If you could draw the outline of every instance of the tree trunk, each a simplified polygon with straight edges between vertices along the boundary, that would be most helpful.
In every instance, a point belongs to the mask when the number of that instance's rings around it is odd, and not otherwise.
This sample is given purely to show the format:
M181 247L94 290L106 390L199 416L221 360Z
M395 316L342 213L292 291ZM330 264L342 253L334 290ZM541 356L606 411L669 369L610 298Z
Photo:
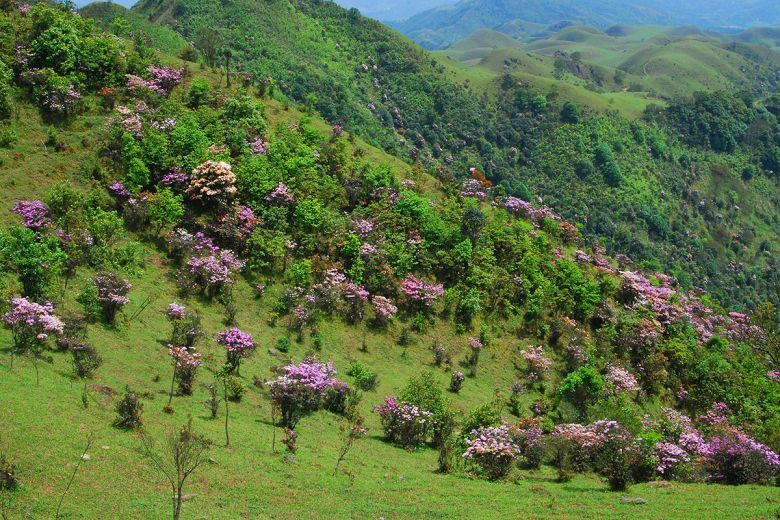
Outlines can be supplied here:
M227 386L226 381L223 381L224 395L224 399L226 407L225 424L226 443L226 447L230 446L229 432L228 428L229 410L229 403L227 391Z

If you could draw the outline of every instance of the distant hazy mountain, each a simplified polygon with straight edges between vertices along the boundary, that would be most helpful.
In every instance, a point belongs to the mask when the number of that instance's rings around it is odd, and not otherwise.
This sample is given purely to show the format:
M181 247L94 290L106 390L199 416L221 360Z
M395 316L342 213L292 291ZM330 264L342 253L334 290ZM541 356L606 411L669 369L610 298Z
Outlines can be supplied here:
M454 3L458 0L335 0L336 3L344 7L349 8L355 7L359 9L363 15L382 21L398 21L407 19L416 14L429 9L444 5L449 5Z
M456 4L437 7L420 13L403 22L393 24L396 28L427 48L441 48L460 40L479 29L488 28L500 31L503 26L511 27L523 22L546 24L567 20L600 28L605 28L618 23L674 25L694 25L711 28L745 28L780 24L780 11L777 0L569 0L462 0Z
M129 8L133 6L139 0L115 0L111 1L109 0L109 3L113 3ZM107 1L105 0L75 0L76 6L80 8L91 3L98 1Z

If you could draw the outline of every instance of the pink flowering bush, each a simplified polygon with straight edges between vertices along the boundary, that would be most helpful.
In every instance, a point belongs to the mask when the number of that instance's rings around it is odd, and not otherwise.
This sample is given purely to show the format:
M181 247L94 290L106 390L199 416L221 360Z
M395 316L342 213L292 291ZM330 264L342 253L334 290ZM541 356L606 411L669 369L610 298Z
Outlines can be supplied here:
M13 336L15 352L23 353L29 350L41 348L52 334L59 335L63 333L63 322L54 315L54 308L49 302L41 304L23 298L13 298L10 302L10 310L3 315L2 320L6 328L10 329Z
M408 275L401 283L401 290L414 306L430 307L436 300L444 295L443 285L439 284L427 284L412 275Z
M455 371L451 373L450 386L450 391L454 393L459 393L465 378L464 374L460 371Z
M605 380L610 383L617 393L637 390L639 386L635 376L625 369L615 365L609 365Z
M462 457L472 464L489 480L499 480L507 475L512 465L522 451L513 434L513 427L506 424L494 427L482 427L471 432L471 438L467 439L467 448Z
M388 298L379 295L371 296L371 301L377 322L381 324L385 324L391 321L397 313L398 309Z
M334 377L336 373L331 363L322 363L312 358L307 358L300 364L290 364L280 369L279 377L266 383L270 390L272 399L281 414L281 425L293 430L302 417L321 408L330 390L335 388L339 392L347 385Z
M97 290L97 300L101 307L104 316L108 323L113 323L118 312L130 301L127 295L132 287L128 280L123 279L114 273L109 273L111 272L95 276L93 282Z
M256 346L253 337L249 334L244 332L235 327L219 333L214 341L226 348L227 361L233 370L237 371L239 367L241 359L249 356L254 350Z
M150 91L162 95L167 95L177 85L181 82L183 75L183 71L179 69L174 69L152 65L148 67L147 71L151 79L147 80L135 75L127 75L126 88L131 91L138 92Z
M374 410L379 416L387 440L408 449L422 445L425 441L432 429L433 423L433 414L414 405L400 402L393 397L387 397L381 405L376 406Z
M279 182L277 186L270 192L266 195L265 200L270 204L280 206L289 206L296 200L291 190L283 183Z
M191 256L201 256L219 252L219 248L214 244L212 239L208 237L202 232L191 233L182 228L175 228L168 236L167 240L169 255L178 260L182 260Z
M657 460L656 472L665 479L672 479L680 473L681 469L687 466L691 461L690 455L682 448L678 445L666 442L660 442L656 444L654 455Z
M552 360L548 357L546 355L542 346L529 346L521 352L521 355L527 364L526 375L529 380L535 382L543 380L545 373L552 367Z
M39 231L49 226L51 222L49 215L49 209L44 203L39 200L31 201L20 201L13 206L12 211L23 218L23 226L34 231Z

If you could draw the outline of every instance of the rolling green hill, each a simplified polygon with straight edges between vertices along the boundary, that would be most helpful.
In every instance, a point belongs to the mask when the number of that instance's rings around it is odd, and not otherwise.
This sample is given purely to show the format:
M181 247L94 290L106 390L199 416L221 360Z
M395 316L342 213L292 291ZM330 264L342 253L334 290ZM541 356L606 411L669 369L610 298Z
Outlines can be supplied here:
M633 0L629 2L602 1L540 0L464 0L456 4L437 7L417 14L407 20L393 24L396 28L426 48L441 49L464 38L476 30L486 28L498 30L506 24L522 25L526 23L550 25L564 20L605 29L615 24L656 25L694 25L707 28L727 27L732 29L775 25L780 22L773 0L759 0L735 4L726 0L697 0L681 3L668 0Z

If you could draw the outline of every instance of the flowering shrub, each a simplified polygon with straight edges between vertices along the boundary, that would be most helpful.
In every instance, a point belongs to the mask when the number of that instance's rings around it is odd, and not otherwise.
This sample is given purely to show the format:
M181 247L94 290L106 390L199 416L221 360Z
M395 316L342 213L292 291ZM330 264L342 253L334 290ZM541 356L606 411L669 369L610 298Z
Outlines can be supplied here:
M40 304L30 301L25 298L13 298L10 303L10 310L3 315L2 320L6 327L12 331L14 342L15 351L22 353L30 349L42 347L51 334L59 335L63 333L63 322L53 314L54 310L53 306L49 303Z
M460 371L455 371L451 373L450 386L450 391L454 393L459 393L465 378L464 374Z
M401 283L401 291L415 304L419 304L429 308L434 301L444 295L443 285L439 284L427 284L409 274Z
M708 480L730 484L761 483L766 483L780 474L780 456L762 444L757 442L739 430L732 428L725 429L711 438L705 449L705 465L708 471Z
M293 429L302 417L322 407L328 390L335 387L343 387L344 383L334 378L336 373L331 363L321 363L312 358L306 358L300 365L291 364L281 368L279 377L267 383L274 403L280 409L282 426Z
M461 196L467 198L477 198L480 202L486 197L486 193L482 183L475 179L468 179L463 182L461 189Z
M191 200L203 202L216 202L225 201L232 198L237 193L236 182L236 177L232 170L232 167L227 162L218 162L209 160L203 163L192 172L190 183L185 192Z
M186 308L174 302L172 302L168 307L165 314L168 319L173 322L184 320L185 316L185 312Z
M506 424L495 427L483 427L471 432L472 438L467 440L468 447L463 454L464 458L478 467L488 480L497 480L506 476L515 460L521 453L521 448L516 442L513 433L513 428Z
M529 346L521 352L521 355L527 364L526 374L529 380L534 381L540 381L544 378L544 374L552 367L552 360L548 357L546 355L542 346Z
M396 306L387 298L377 295L371 297L371 301L377 321L381 323L387 323L393 319L398 310Z
M39 231L49 226L51 222L48 212L50 211L45 204L39 200L31 201L20 201L13 206L12 211L22 217L24 221L23 224L25 227L34 231Z
M245 266L244 262L238 259L232 251L228 250L223 250L204 256L191 257L186 263L189 273L192 277L192 281L197 288L203 292L212 296L220 291L227 285L234 283L234 279L235 273L241 270Z
M677 445L666 442L658 442L655 447L655 451L654 455L658 462L656 470L663 478L672 479L680 472L680 468L688 464L691 460L689 455L684 449Z
M66 115L73 113L83 97L72 84L62 84L50 81L42 94L41 101L43 107L50 112L55 114Z
M126 87L131 91L149 91L166 96L174 87L180 83L183 76L183 71L179 69L174 69L150 65L147 70L152 79L147 80L135 75L127 75Z
M623 368L615 365L610 365L604 379L613 386L616 392L634 391L639 387L636 379L630 372Z
M101 307L104 317L109 323L113 323L117 313L131 300L126 296L132 287L128 280L123 279L114 273L107 273L95 276L93 283L97 290L97 300Z
M168 353L172 359L174 367L174 372L173 379L178 380L180 393L187 396L192 395L196 372L201 363L201 354L192 352L185 347L177 347L169 345Z
M412 448L423 444L431 430L433 414L416 406L405 403L400 403L393 397L386 397L384 403L375 407L374 411L379 414L385 436L388 440L405 448Z
M215 342L225 347L227 355L227 362L232 366L234 370L238 370L241 359L250 355L256 346L254 340L250 334L244 332L237 328L232 328L219 333L216 338Z
M265 197L266 202L274 205L283 206L288 206L295 201L295 197L289 188L283 183L279 182L277 186L269 193Z
M215 246L212 239L208 237L202 232L190 233L186 230L181 228L177 228L170 233L167 240L170 255L175 258L180 260L192 256L200 256L218 252L220 247Z

